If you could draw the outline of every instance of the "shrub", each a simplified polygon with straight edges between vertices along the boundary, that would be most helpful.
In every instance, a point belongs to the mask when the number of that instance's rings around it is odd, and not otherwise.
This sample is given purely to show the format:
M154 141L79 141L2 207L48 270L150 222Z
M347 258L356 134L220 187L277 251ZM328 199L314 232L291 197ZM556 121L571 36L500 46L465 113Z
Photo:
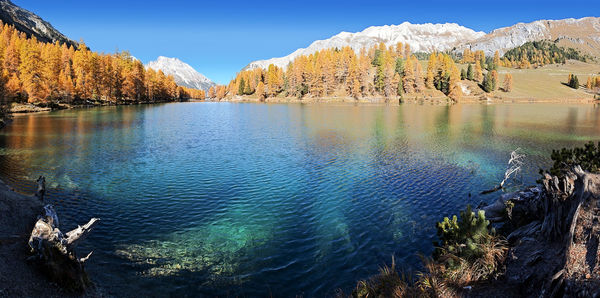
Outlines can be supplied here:
M570 149L566 148L563 148L559 150L553 150L551 157L553 164L548 172L554 176L562 177L564 171L571 168L576 165L580 165L583 170L590 172L600 172L600 142L596 145L591 141L582 147L578 147ZM543 176L545 172L544 170L540 169L540 174Z

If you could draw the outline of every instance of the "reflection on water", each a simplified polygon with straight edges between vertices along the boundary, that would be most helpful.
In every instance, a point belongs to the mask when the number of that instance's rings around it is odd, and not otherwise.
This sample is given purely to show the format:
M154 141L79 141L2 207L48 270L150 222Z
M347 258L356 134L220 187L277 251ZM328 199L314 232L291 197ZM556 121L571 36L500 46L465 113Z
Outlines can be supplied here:
M281 105L218 103L183 103L146 106L111 107L17 116L11 125L0 131L0 177L22 192L33 192L35 177L45 175L49 184L48 199L56 204L67 229L93 216L102 218L102 223L80 248L85 251L93 249L96 253L88 265L91 275L114 292L128 296L151 295L207 294L261 296L332 295L336 288L351 289L355 281L375 273L378 267L395 255L396 261L408 270L420 264L416 252L431 253L435 222L470 203L495 200L495 196L482 196L478 193L498 183L502 177L509 154L519 146L527 155L523 184L535 183L538 168L548 166L548 154L552 149L600 139L600 109L592 105L526 104L428 106Z

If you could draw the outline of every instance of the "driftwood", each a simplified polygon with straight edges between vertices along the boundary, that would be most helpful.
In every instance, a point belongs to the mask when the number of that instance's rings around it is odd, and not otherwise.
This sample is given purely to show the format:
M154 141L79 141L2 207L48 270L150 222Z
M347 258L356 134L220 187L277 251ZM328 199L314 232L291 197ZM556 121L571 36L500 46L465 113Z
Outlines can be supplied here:
M75 248L79 242L86 238L99 221L99 218L93 218L86 224L70 231L63 235L59 228L59 219L52 205L44 205L43 214L39 216L37 221L32 231L28 243L33 255L28 259L37 263L49 276L54 281L68 289L80 291L85 290L91 283L84 269L84 263L92 255L91 251L85 258L77 258ZM42 187L41 192L39 188L35 195L42 199L46 187ZM38 182L42 181L41 186L46 179L41 176Z
M504 174L504 178L498 185L491 189L487 190L481 192L481 194L487 194L495 192L504 188L504 184L513 176L517 174L521 171L521 166L522 168L524 158L526 157L525 154L520 153L521 148L518 148L512 152L510 158L508 162L508 166Z

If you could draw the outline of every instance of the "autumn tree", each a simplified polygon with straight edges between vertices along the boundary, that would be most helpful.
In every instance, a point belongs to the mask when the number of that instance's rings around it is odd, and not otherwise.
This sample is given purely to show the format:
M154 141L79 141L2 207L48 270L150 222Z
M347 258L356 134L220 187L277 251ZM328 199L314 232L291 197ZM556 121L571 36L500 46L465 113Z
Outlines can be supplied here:
M255 94L258 96L259 100L264 101L266 97L265 88L264 82L260 81L257 86L256 89Z
M513 78L511 74L507 74L504 76L503 89L505 92L509 92L512 91L513 82Z
M413 60L411 59L407 59L404 71L403 85L405 94L406 93L414 93L415 91L415 75L414 71Z
M456 65L452 65L451 68L449 79L449 90L448 97L456 101L460 100L460 99L463 95L462 88L460 84L460 73L458 68Z
M40 48L39 48L36 40L33 37L31 40L23 45L22 56L22 60L19 69L24 90L27 93L29 102L33 102L46 99L47 91L44 87L43 80L43 72Z
M423 92L425 88L424 82L422 74L422 68L421 64L414 55L412 58L413 60L416 65L415 74L414 72L415 80L415 90L418 94L419 93Z
M480 63L475 63L475 69L473 78L474 80L475 81L479 83L480 82L482 82L483 77L483 73L482 68Z

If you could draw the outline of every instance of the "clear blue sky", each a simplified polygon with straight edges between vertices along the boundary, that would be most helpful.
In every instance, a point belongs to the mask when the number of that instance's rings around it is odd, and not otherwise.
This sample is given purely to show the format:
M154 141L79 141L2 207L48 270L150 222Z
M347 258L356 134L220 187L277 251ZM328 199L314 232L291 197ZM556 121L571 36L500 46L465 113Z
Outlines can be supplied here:
M576 18L600 15L600 1L414 1L329 1L322 0L284 1L178 1L82 0L51 1L47 0L13 0L14 3L39 15L70 38L76 40L83 39L94 51L113 52L117 49L128 50L136 57L146 63L160 56L177 57L218 83L225 84L242 68L253 60L284 56L301 47L306 47L314 40L327 38L342 31L356 32L373 25L399 24L405 21L413 23L437 23L454 22L475 30L488 32L495 28L542 19Z

